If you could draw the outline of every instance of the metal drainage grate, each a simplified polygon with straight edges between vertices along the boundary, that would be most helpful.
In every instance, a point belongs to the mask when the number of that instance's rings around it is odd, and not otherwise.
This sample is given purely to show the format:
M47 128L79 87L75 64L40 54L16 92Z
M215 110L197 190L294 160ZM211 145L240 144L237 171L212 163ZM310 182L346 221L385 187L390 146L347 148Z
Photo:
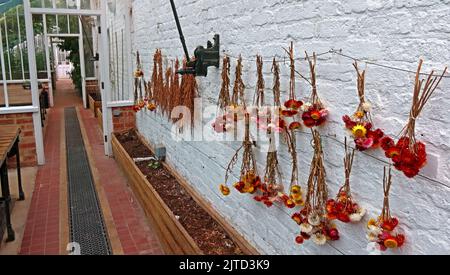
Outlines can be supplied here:
M82 255L110 255L111 251L107 235L92 176L82 137L81 130L75 108L65 108L65 127L66 139L67 161L68 183L68 190L70 213L70 229L71 241L80 245Z

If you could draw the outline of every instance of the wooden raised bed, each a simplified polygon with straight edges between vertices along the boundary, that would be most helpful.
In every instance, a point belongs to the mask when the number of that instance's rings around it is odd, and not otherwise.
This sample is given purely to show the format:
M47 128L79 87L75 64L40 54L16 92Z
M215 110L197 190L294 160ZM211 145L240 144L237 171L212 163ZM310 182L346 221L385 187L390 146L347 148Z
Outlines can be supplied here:
M128 178L131 187L135 193L158 236L165 254L180 255L199 255L204 254L197 244L178 220L156 190L150 183L135 163L114 134L112 141L112 145L114 156L116 160ZM175 171L167 164L163 162L163 167L167 169L198 205L210 215L224 230L243 254L252 255L258 255L257 250L253 247L220 215ZM154 152L142 136L137 133L140 141L152 152Z
M96 118L97 116L97 110L102 108L102 102L99 98L99 94L97 93L90 93L88 97L89 101L89 108L94 114Z
M99 125L99 126L103 133L103 121L102 108L98 108L96 111L96 115L97 121Z

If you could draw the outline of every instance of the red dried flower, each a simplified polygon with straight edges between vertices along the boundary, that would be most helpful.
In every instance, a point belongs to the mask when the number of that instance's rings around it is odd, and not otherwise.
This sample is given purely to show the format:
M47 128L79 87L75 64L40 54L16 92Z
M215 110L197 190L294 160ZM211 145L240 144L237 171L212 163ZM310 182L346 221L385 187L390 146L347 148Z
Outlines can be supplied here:
M297 130L301 128L301 123L299 122L292 122L289 127L289 130Z
M297 244L303 244L304 240L305 239L301 236L297 236L295 240Z
M395 142L394 141L391 137L387 136L385 136L380 140L381 148L385 151L386 151L395 146Z
M297 110L303 106L303 102L302 101L298 101L293 99L286 101L284 105L286 108L291 109Z

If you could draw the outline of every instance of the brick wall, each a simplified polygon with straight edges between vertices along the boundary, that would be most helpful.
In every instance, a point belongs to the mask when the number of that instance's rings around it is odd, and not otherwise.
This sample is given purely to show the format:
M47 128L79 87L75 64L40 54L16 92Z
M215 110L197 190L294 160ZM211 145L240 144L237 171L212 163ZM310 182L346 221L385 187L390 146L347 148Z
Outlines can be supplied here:
M216 33L221 34L221 49L234 56L241 54L247 59L261 53L266 61L275 55L284 56L283 48L291 41L295 42L297 56L302 57L304 51L324 52L332 48L339 49L350 55L412 70L416 69L419 57L426 59L425 72L432 68L441 69L450 61L449 40L450 2L446 0L419 1L415 0L351 0L264 0L178 0L177 6L186 41L191 54L196 46L203 45ZM310 242L300 247L293 242L298 227L290 219L291 211L274 208L268 210L245 196L234 194L226 198L221 196L217 187L223 180L226 166L239 144L215 142L181 142L173 140L169 130L172 126L165 117L141 111L137 116L137 127L152 144L164 143L167 148L167 160L208 200L263 253L288 254L367 254L364 225L350 226L340 225L342 239L331 246L317 247ZM433 254L450 252L449 229L450 212L447 206L450 202L450 132L448 118L450 81L446 79L417 122L417 133L426 142L430 158L424 173L430 180L421 176L410 180L395 171L391 202L392 210L405 226L408 240L404 248L394 253L403 254ZM149 75L152 68L152 57L156 48L161 48L167 57L181 57L183 53L170 5L167 1L133 1L132 52L140 51L145 73ZM374 122L385 129L388 134L396 136L407 120L413 88L413 75L368 65L367 70L367 96L374 106ZM328 55L320 58L317 66L319 94L331 112L329 124L321 130L324 135L336 136L341 141L346 134L341 119L343 115L353 112L357 103L356 88L356 76L350 60L336 56ZM357 155L352 175L354 196L368 209L368 217L378 215L382 204L382 170L385 164L372 157L384 159L381 151ZM324 146L330 194L335 194L344 179L343 146L325 137ZM220 70L210 68L208 78L197 78L204 106L215 105L220 89ZM305 186L311 162L310 135L298 135L301 185ZM254 62L244 60L244 76L249 102L253 96L256 75ZM290 157L283 148L280 152L280 163L286 180L290 178ZM298 78L297 93L302 99L309 95L310 87ZM282 92L284 98L289 86L287 66L282 66ZM117 1L116 25L122 24L120 14L126 11L126 1ZM272 85L271 66L266 62L264 68L267 87ZM299 60L296 67L303 73L307 73L307 63ZM257 156L261 168L265 162L264 154L259 152ZM211 117L204 120L205 129L210 129ZM235 172L230 181L236 180L237 176Z
M120 132L136 128L136 114L133 110L132 107L116 107L118 108L113 108L113 124L114 132Z
M36 166L37 164L36 147L32 114L16 114L0 115L0 125L16 125L20 126L21 129L20 144L21 166L25 167L28 166ZM15 157L14 159L10 159L8 163L10 167L15 167L16 163Z

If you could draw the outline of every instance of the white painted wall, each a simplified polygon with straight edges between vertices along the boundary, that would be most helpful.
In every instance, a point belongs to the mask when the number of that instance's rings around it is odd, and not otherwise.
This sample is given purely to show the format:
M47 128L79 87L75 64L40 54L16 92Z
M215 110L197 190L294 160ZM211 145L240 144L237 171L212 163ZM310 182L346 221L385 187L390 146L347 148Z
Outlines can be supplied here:
M440 69L450 63L450 43L448 39L450 31L450 0L419 1L415 0L354 0L350 1L286 0L176 0L178 10L190 52L198 45L205 45L215 32L221 35L222 49L234 56L241 54L246 58L252 58L258 53L269 59L274 55L284 56L283 49L293 39L299 56L305 51L327 52L330 48L341 49L347 54L385 64L415 70L420 56L426 60L425 72L433 68ZM291 211L279 208L268 209L235 192L229 197L225 198L219 194L218 185L223 182L225 167L239 143L201 142L174 142L168 130L171 126L166 118L143 112L138 114L138 128L152 144L162 143L167 146L169 162L249 240L264 254L367 254L366 246L365 225L339 225L342 240L317 248L311 241L300 247L293 242L299 227L290 219ZM448 110L450 106L450 79L445 79L418 121L417 133L427 145L431 162L423 172L430 180L420 176L410 180L395 171L391 201L393 214L398 216L407 235L407 243L397 254L450 254L450 160L450 130ZM132 37L133 53L137 50L141 52L146 74L150 75L153 52L160 47L168 57L183 56L169 1L133 1L133 30ZM406 122L411 102L414 75L368 65L367 70L367 96L374 106L375 123L392 135L396 135ZM317 65L319 93L331 112L330 121L321 131L324 135L335 135L342 141L346 133L340 117L352 113L357 105L356 76L350 60L328 54ZM357 155L352 180L354 195L369 210L368 216L372 217L379 214L382 206L382 169L385 164L375 158L384 159L381 151ZM329 138L323 138L330 194L334 194L343 180L343 146ZM204 105L216 103L220 87L220 70L212 68L207 78L198 78ZM301 134L297 137L300 162L300 179L305 185L312 156L310 136ZM255 80L255 63L244 60L245 73L244 80L247 85L250 99L253 95ZM283 146L281 156L285 178L290 179L289 155ZM304 82L299 80L297 93L304 97L309 95L309 89ZM266 86L272 86L270 64L265 63ZM288 87L287 67L283 66L283 94ZM121 12L127 1L117 1L117 12ZM300 72L307 72L306 62L298 62ZM258 157L263 167L265 158L262 153Z

